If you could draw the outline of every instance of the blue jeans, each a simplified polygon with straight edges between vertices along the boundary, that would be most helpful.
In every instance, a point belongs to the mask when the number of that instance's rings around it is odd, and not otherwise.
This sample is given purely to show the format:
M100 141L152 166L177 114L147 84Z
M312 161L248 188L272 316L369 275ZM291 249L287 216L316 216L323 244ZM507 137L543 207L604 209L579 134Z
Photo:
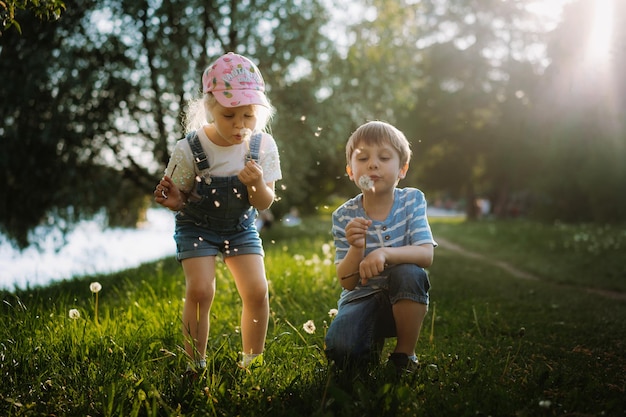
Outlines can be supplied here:
M380 290L369 294L365 297L350 299L345 302L340 301L337 315L330 324L325 340L325 352L328 358L336 362L340 367L352 362L371 361L379 358L381 353L385 338L397 336L392 309L392 304L402 299L407 299L424 304L428 304L428 292L430 288L430 284L427 273L421 268L413 264L402 264L387 268L381 275L385 277L384 284L380 286Z

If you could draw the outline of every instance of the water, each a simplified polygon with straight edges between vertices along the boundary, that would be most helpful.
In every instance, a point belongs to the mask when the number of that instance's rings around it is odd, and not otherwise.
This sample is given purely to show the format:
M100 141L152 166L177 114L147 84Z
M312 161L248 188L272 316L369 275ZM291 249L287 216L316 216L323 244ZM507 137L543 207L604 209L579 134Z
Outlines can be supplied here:
M147 213L147 222L137 229L103 229L97 221L87 221L80 223L68 237L68 243L57 251L53 242L42 242L43 250L28 248L21 253L10 246L4 236L0 235L0 289L12 290L16 287L22 289L48 285L53 282L79 276L110 273L138 266L143 263L175 255L175 244L173 240L174 214L166 209L150 209ZM428 208L429 217L458 216L458 212L433 208Z
M42 242L42 250L30 247L21 252L11 247L4 236L0 235L0 289L12 290L17 287L22 289L48 285L52 282L79 276L108 273L138 266L143 263L175 255L175 245L172 237L174 229L174 214L167 209L150 209L147 213L147 222L136 229L103 229L97 221L89 221L81 222L72 233L68 235L67 244L57 251L52 240Z

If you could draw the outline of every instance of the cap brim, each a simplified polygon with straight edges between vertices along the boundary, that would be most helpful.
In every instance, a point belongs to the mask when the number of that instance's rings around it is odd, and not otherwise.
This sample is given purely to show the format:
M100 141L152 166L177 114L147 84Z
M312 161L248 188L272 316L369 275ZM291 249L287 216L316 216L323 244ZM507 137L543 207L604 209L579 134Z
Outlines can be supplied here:
M269 108L270 105L265 95L262 91L254 90L223 90L221 91L214 91L212 92L219 104L225 107L230 108L251 105L261 105Z

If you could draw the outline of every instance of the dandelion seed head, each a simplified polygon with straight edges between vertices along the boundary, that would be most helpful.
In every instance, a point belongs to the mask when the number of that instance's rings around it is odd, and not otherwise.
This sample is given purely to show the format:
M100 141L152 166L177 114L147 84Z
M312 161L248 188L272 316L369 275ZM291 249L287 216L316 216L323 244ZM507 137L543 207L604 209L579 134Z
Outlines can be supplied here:
M89 287L91 292L93 293L97 293L101 291L102 287L102 285L98 282L92 282Z
M338 314L338 310L334 308L333 308L328 311L328 313L329 317L333 318Z
M373 189L374 187L374 183L369 175L362 175L358 180L358 186L364 191L368 191Z
M314 324L313 320L309 320L303 324L303 328L305 332L309 334L313 334L315 332L316 328L315 324Z
M79 310L75 309L70 309L69 312L69 318L74 320L80 318L80 314Z

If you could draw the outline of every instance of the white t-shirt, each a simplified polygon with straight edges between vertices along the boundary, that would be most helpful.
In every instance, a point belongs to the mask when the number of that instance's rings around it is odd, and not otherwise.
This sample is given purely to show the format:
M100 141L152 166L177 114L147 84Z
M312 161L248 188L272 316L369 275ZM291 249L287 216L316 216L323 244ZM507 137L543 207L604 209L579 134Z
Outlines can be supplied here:
M207 157L210 175L214 177L224 177L236 175L243 169L248 151L248 147L246 143L228 146L219 146L212 142L207 136L202 127L196 133ZM192 152L187 139L183 138L177 142L165 172L183 192L188 193L193 189L197 176ZM277 146L272 136L266 133L262 133L259 155L259 163L263 171L264 183L279 181L282 177ZM253 136L259 132L253 132ZM171 172L175 169L173 176Z

